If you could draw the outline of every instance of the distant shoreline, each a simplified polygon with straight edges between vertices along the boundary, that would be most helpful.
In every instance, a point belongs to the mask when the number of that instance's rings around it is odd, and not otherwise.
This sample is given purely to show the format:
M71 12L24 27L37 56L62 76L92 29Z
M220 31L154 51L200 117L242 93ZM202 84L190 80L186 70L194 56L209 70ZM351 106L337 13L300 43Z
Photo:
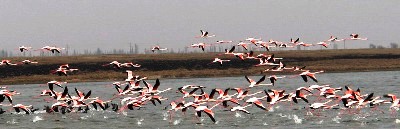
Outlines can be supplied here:
M214 77L226 77L252 75L262 75L261 71L270 67L255 67L254 65L258 63L258 60L250 60L242 61L233 56L223 55L217 55L220 53L196 53L192 54L158 54L136 55L103 55L47 57L14 57L8 59L14 62L26 59L35 60L40 64L17 66L0 66L0 73L4 73L0 77L0 85L29 84L44 84L52 80L72 82L88 82L111 81L123 81L126 75L123 71L132 70L136 74L149 77L149 79L162 78L162 79L181 78ZM275 54L276 57L284 57L283 61L288 67L299 66L306 66L306 69L312 70L323 70L328 73L341 72L358 72L381 71L396 71L400 70L400 49L346 49L344 50L325 50L291 51L279 51L269 52L266 54ZM50 74L50 71L65 63L70 64L70 67L79 69L79 71L68 76L59 76ZM132 62L141 64L142 68L115 69L111 67L101 66L115 60L122 62ZM221 67L217 64L208 64L216 57L223 59L229 59L232 60ZM280 74L281 73L268 72L264 75ZM286 72L284 74L296 74L299 72Z

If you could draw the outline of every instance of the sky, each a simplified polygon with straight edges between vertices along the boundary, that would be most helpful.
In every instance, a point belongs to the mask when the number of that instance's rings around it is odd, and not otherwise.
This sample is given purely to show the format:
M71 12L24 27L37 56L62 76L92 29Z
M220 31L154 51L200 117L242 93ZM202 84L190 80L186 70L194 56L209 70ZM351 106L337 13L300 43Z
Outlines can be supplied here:
M292 38L299 37L301 41L313 43L328 39L332 35L342 38L347 38L352 33L358 33L362 37L367 37L369 41L350 41L346 44L346 48L367 48L371 43L386 46L393 42L399 43L398 37L400 33L400 12L400 1L396 0L381 1L377 0L259 0L203 0L199 1L189 0L120 0L116 1L104 0L5 0L0 0L0 49L13 50L22 45L38 48L48 45L64 47L68 44L71 49L81 50L85 49L94 50L98 48L103 49L129 49L129 43L138 44L141 51L157 44L163 47L181 49L194 43L205 42L211 43L220 40L232 40L236 42L249 37L259 37L265 40L272 39L282 41L288 41ZM211 34L216 34L214 38L205 39L193 38L201 34L199 30L206 30Z

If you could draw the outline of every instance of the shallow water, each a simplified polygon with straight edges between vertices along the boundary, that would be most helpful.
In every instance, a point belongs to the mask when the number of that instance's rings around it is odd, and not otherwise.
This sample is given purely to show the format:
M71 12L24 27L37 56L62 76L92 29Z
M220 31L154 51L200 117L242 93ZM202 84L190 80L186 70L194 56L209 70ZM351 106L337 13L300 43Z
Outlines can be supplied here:
M219 106L214 109L216 120L218 121L215 125L205 114L199 121L194 115L193 109L188 110L186 114L179 112L173 113L172 120L169 119L169 115L164 108L172 100L177 100L182 94L174 92L178 87L189 84L193 84L207 86L205 91L209 93L213 88L243 87L248 85L244 77L222 77L218 78L201 78L179 79L169 79L161 80L161 85L159 89L174 88L174 90L161 94L170 99L163 102L162 106L155 106L148 104L139 110L127 110L123 112L116 113L111 111L89 111L89 113L50 114L44 113L37 113L29 115L21 114L11 114L8 112L0 115L0 128L133 128L137 127L150 128L255 128L318 128L322 127L327 128L400 128L399 111L393 114L389 109L389 105L381 105L378 110L372 110L369 108L364 108L357 114L348 115L345 111L337 110L327 110L309 111L303 108L307 106L303 101L299 101L299 104L281 103L275 104L269 112L263 111L254 106L247 108L252 114L236 113L227 111ZM341 73L323 73L316 76L321 84L329 84L333 87L344 87L344 85L352 85L352 89L360 88L363 95L374 92L374 96L380 96L389 93L400 95L400 71L382 71L378 72L363 72ZM48 86L40 86L40 84L32 85L10 85L8 89L15 90L22 93L19 95L15 95L13 99L14 105L19 103L36 107L41 108L45 105L50 105L53 103L46 103L43 99L47 97L33 97L40 94L41 90L46 89ZM67 85L70 90L71 95L75 95L73 88L77 88L82 91L86 92L92 90L92 97L99 96L101 99L106 100L112 97L116 90L111 86L112 82L88 82L86 83L68 83ZM290 93L300 86L307 86L317 83L311 82L306 83L302 81L300 77L279 79L275 86L255 87L252 91L267 89L283 89ZM4 109L13 112L10 107L1 107ZM256 80L262 76L250 76ZM117 103L119 99L116 99L112 102ZM62 89L56 87L56 90L62 91ZM156 81L148 80L152 84ZM343 91L338 93L342 95ZM314 102L314 99L309 102ZM325 100L317 102L324 102Z

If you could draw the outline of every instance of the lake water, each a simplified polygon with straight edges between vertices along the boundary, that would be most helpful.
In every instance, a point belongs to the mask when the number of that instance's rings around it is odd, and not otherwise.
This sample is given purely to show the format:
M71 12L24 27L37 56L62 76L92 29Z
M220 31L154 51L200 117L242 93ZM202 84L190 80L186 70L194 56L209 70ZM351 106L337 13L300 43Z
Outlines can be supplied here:
M303 107L308 107L303 101L299 101L299 104L279 103L273 106L271 111L263 111L254 106L247 108L252 114L236 113L227 111L221 107L217 107L213 109L217 122L215 125L205 114L199 121L194 115L194 110L190 109L185 115L180 112L176 112L170 121L169 115L164 107L168 105L170 101L175 100L183 95L175 92L178 87L185 85L191 84L207 86L205 91L209 93L212 88L244 87L249 85L243 76L241 77L197 78L183 79L166 79L160 80L161 84L160 89L173 88L174 90L161 94L164 97L170 98L161 105L155 106L150 103L139 110L128 110L117 113L109 110L105 111L96 111L92 110L87 113L52 114L42 113L37 113L29 115L21 114L10 114L11 108L7 107L1 107L10 111L0 115L0 128L134 128L138 127L149 128L322 128L400 128L399 111L392 113L389 109L389 104L379 106L381 111L364 108L357 114L346 114L341 110L319 110L312 113ZM353 89L360 88L363 95L374 92L374 96L380 96L390 93L400 96L400 71L379 71L377 72L326 73L316 74L320 84L329 84L333 87L343 87L350 84ZM10 85L8 89L15 90L22 93L19 95L15 95L13 99L14 104L32 105L42 109L44 105L52 106L52 103L46 103L43 99L47 97L34 97L39 95L42 90L48 87L43 84L31 84L27 85ZM92 97L99 97L104 100L111 98L116 91L112 85L111 87L112 82L88 82L86 83L67 83L71 95L75 95L73 88L77 88L82 91L86 92L92 90ZM266 89L283 89L287 92L292 92L297 88L301 86L308 86L316 82L303 82L300 76L292 78L286 78L278 80L275 86L266 86L253 88L252 91L256 91ZM314 96L310 96L311 102L317 101ZM249 76L256 80L262 76ZM62 88L55 87L57 91L62 91ZM154 80L147 81L154 85ZM112 102L118 103L118 98ZM337 94L343 95L343 91ZM317 102L324 102L324 99ZM339 107L344 107L341 103Z

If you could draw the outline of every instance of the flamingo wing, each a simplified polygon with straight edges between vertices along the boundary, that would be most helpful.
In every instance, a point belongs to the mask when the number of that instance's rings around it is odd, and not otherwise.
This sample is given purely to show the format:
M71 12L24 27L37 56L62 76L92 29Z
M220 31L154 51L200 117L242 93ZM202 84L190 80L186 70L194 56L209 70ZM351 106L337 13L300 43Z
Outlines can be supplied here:
M160 84L160 82L158 78L157 77L156 81L155 85L154 85L152 90L157 90Z
M258 84L259 84L265 80L266 76L265 74L261 79L260 77L260 80L255 83Z

